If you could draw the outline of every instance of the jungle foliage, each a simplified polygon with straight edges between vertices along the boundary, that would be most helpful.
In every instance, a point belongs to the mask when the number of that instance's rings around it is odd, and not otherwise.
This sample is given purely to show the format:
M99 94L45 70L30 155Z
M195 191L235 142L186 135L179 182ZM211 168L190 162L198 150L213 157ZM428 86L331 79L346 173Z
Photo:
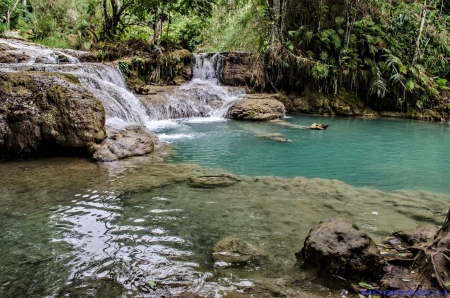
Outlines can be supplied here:
M149 44L154 51L161 52L170 47L182 47L195 51L218 51L241 50L253 53L256 70L255 84L261 88L288 89L300 88L305 82L314 83L322 92L335 93L341 88L353 91L370 102L397 106L406 110L412 107L420 109L438 104L443 92L449 89L448 83L450 68L450 1L441 0L218 0L0 0L0 11L2 15L15 7L10 19L10 27L40 43L50 46L89 49L95 45L98 50L111 43L136 40Z
M203 34L207 48L222 51L241 49L259 53L259 61L263 61L266 70L261 78L256 78L262 86L269 83L278 88L296 88L305 82L313 81L322 92L337 93L339 88L349 89L365 97L368 102L376 101L388 105L396 105L406 110L410 107L421 109L437 104L442 92L449 89L447 82L450 70L450 2L440 0L412 0L408 1L392 0L317 0L308 1L288 0L244 0L231 2L227 1L219 2L216 11L225 11L237 19L229 19L225 26L217 26L224 21L218 17ZM213 38L218 36L226 38Z

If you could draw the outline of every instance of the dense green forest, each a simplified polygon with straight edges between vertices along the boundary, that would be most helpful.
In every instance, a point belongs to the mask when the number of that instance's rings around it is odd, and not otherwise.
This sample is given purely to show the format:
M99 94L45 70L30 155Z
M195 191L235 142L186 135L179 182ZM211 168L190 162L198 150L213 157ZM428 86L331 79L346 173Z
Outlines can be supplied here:
M237 50L251 52L255 69L254 86L287 90L299 87L306 82L312 83L323 92L336 93L342 88L358 93L368 101L387 101L405 109L411 107L421 109L443 103L442 92L449 89L447 82L450 69L450 2L442 0L317 0L308 1L286 0L79 0L0 0L0 13L7 16L10 11L10 28L39 43L54 47L85 49L99 49L108 44L137 40L150 45L152 49L161 53L171 48L182 47L194 51L226 51Z

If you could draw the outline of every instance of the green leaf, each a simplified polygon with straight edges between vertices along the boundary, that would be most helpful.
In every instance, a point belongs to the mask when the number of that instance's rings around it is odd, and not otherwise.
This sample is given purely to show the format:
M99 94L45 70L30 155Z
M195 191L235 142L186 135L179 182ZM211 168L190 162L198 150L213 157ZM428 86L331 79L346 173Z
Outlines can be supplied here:
M348 282L348 280L340 276L336 275L331 275L334 277L338 278L347 282Z
M365 282L362 281L357 284L363 288L369 289L372 290L376 289L375 287Z
M450 286L450 282L448 282L444 284L445 287Z
M413 80L412 79L408 79L405 84L407 92L408 91L413 91L415 87L415 84Z

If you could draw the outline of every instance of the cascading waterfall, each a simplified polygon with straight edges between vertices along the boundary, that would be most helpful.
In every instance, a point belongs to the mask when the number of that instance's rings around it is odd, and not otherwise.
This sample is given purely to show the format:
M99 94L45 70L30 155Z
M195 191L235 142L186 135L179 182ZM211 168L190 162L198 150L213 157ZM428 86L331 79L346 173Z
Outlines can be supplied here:
M0 64L0 71L7 72L32 71L50 72L65 73L74 75L80 80L81 84L93 93L103 103L106 113L106 125L113 127L121 127L134 124L143 125L147 125L150 119L146 113L143 105L127 88L125 81L122 75L115 65L104 63L80 63L77 58L71 56L54 50L12 41L1 41L5 43L30 57L29 61L25 63ZM61 64L59 57L63 56L66 63Z
M232 102L245 92L243 88L226 87L220 84L220 76L222 72L222 59L220 54L194 54L195 63L193 67L193 79L188 83L176 88L173 92L164 94L165 102L154 104L148 103L144 104L131 92L127 88L126 82L117 67L111 63L80 63L78 59L60 51L21 42L2 40L0 41L16 49L15 51L25 54L31 58L23 63L16 63L0 64L0 71L7 72L34 71L65 73L74 75L80 80L81 84L93 93L103 103L106 113L106 124L111 127L122 127L135 124L153 127L151 121L200 117L216 117L223 118Z
M189 83L185 84L174 90L174 92L165 95L167 102L154 105L147 106L147 112L152 120L176 119L183 118L206 117L224 117L228 109L230 103L237 99L241 95L245 93L244 88L238 88L228 87L220 85L219 78L221 74L222 60L219 53L215 54L194 54L193 78Z

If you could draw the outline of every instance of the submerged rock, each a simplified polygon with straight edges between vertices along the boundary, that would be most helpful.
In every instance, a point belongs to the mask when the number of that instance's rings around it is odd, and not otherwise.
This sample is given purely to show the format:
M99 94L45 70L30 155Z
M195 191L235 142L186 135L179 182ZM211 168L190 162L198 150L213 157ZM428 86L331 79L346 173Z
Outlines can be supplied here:
M270 139L276 141L289 143L293 141L292 140L285 138L282 134L278 133L271 133L273 134L260 135L261 139L262 138Z
M245 120L260 120L264 121L276 119L284 117L285 110L283 105L278 99L279 95L275 94L247 94L240 99L235 101L229 109L228 112L228 116L229 118Z
M249 243L244 240L237 238L224 238L215 244L212 250L213 259L223 267L234 265L243 265L249 262L253 262L258 263L263 255L262 253L261 253Z
M24 157L28 156L59 155L63 153L89 155L92 151L95 144L102 142L105 137L105 111L101 101L95 98L93 94L79 84L78 79L72 75L34 72L28 73L0 73L0 155L4 158Z
M242 180L238 177L234 175L228 174L221 174L217 175L207 175L194 177L190 178L190 184L192 187L205 188L210 188L225 187L230 186L236 183L241 181Z
M311 130L325 130L327 129L329 125L327 124L321 124L313 123L310 127Z
M133 156L141 156L152 152L158 140L157 136L146 128L139 126L129 126L122 130L112 130L108 131L109 137L103 142L95 153L94 153L92 158L97 161L105 162L109 162Z
M296 257L303 260L304 264L308 267L313 268L317 268L322 272L326 274L335 274L357 279L364 277L379 278L382 272L383 262L380 253L373 240L366 234L358 230L357 226L351 222L341 217L333 217L325 220L311 230L304 243L304 246L301 251L296 253Z

